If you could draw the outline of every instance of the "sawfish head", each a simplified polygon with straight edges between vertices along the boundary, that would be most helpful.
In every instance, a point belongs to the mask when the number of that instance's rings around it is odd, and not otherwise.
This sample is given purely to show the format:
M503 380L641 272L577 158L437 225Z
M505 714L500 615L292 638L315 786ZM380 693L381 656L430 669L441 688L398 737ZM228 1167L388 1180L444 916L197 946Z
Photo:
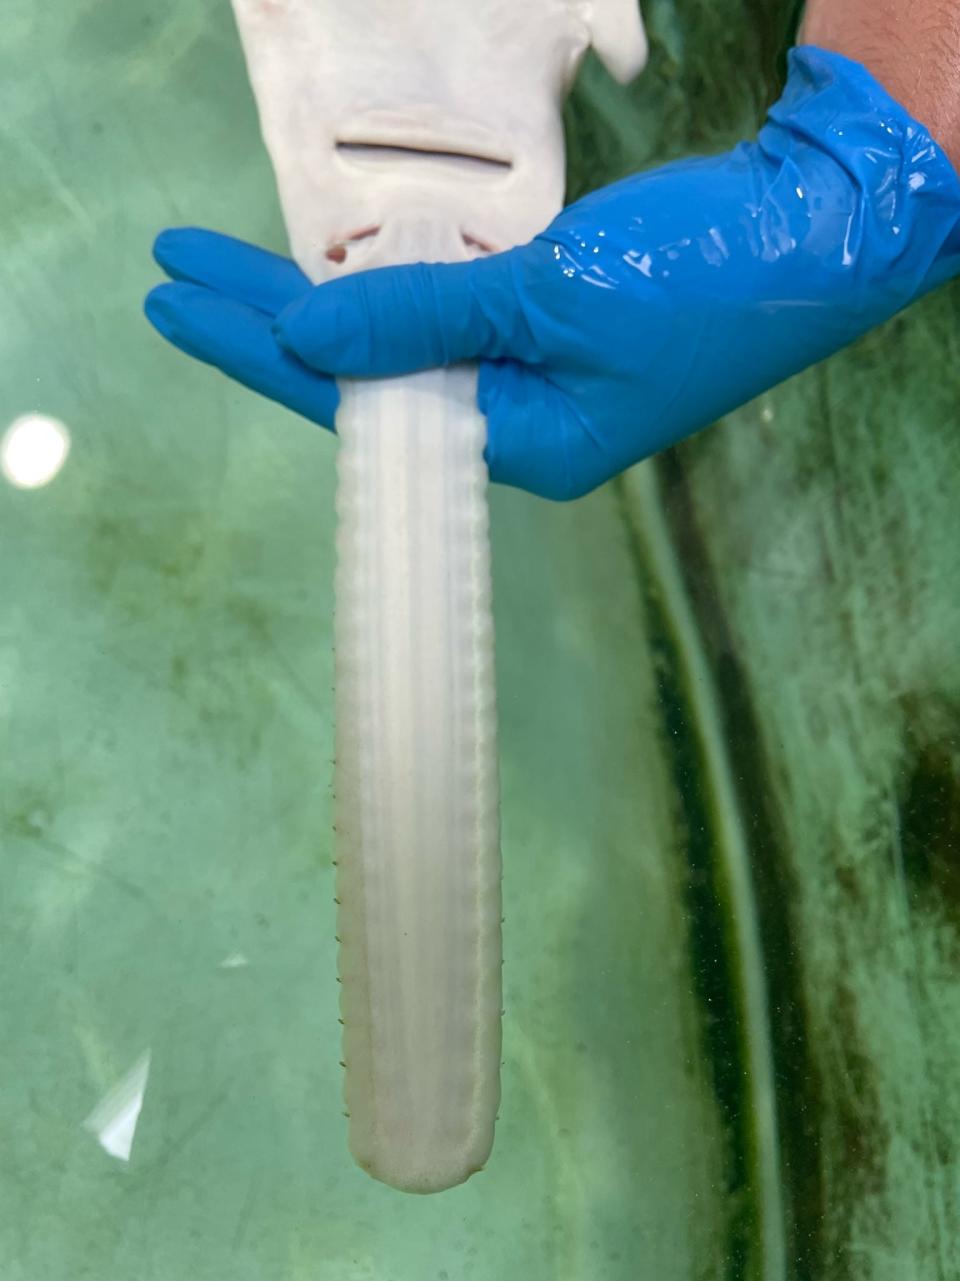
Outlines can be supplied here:
M625 81L643 69L647 45L636 0L232 0L294 254L313 280L417 257L418 226L444 227L443 258L459 260L526 242L549 222L563 203L564 153L560 106L585 52L592 45L612 74Z

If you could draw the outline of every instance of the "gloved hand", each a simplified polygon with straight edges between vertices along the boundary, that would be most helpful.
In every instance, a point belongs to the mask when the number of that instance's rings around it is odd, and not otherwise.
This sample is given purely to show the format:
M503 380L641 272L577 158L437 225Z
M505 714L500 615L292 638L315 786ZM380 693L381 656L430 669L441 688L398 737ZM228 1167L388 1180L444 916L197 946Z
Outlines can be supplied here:
M178 283L158 287L147 299L147 314L159 331L185 351L325 426L333 426L338 397L333 377L387 376L458 361L480 359L478 403L488 419L487 457L492 479L561 500L582 495L624 468L687 435L848 343L960 269L960 181L943 151L862 66L837 55L807 46L791 52L789 82L758 137L721 156L676 163L599 190L566 209L530 244L469 263L386 268L313 287L289 260L210 232L166 231L157 242L156 259Z

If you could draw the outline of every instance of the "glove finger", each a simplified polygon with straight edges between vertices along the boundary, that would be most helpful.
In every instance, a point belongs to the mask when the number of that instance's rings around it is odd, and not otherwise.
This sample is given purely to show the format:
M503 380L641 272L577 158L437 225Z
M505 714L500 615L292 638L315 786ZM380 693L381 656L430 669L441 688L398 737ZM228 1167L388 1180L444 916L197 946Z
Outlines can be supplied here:
M612 475L606 455L566 394L538 372L514 360L482 363L478 388L478 405L488 420L487 460L491 479L557 501L567 501L586 494Z
M203 286L274 317L297 298L309 292L312 283L292 260L243 241L208 230L187 227L164 230L154 243L154 258L172 279Z
M511 267L511 252L462 264L416 264L358 273L315 287L279 315L275 331L278 341L311 367L333 374L361 377L392 376L481 357L524 356L532 346L518 302Z
M324 427L332 428L340 395L333 380L310 370L278 346L271 332L271 320L255 309L192 284L176 283L158 286L146 297L145 313L158 332L181 351L217 368L241 384L281 404Z

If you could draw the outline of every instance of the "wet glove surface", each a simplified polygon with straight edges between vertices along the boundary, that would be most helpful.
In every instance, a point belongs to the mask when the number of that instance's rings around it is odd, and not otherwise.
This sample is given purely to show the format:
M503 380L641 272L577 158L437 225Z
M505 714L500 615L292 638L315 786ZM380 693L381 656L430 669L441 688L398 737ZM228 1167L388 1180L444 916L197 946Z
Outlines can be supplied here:
M148 295L149 320L176 346L325 427L333 427L338 400L335 378L388 376L451 362L480 359L478 401L488 420L487 458L492 479L556 499L576 498L642 458L698 430L792 374L839 349L960 270L960 181L943 151L864 68L836 54L805 46L791 52L789 82L757 138L717 157L679 162L605 187L567 208L528 245L468 263L384 268L314 287L291 261L216 233L187 229L164 232L156 242L156 259L174 280Z

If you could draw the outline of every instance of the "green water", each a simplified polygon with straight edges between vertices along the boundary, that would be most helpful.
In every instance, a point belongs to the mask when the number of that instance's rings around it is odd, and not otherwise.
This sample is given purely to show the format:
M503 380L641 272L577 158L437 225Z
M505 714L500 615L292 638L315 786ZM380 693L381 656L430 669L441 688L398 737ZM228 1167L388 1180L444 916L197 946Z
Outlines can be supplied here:
M32 410L63 421L73 445L60 476L34 491L0 483L0 956L0 1281L753 1281L941 1281L960 1276L960 862L960 539L957 535L960 294L947 289L846 353L581 503L562 508L498 489L492 498L502 752L506 926L504 1096L494 1155L484 1173L444 1196L410 1199L372 1182L349 1162L341 1106L331 855L333 440L167 349L139 317L154 232L170 223L199 222L282 249L282 227L227 0L6 0L0 43L0 427ZM588 64L567 113L574 192L662 158L725 146L751 130L778 83L791 7L750 0L652 0L652 66L628 91ZM111 1092L139 1066L142 1104L132 1141L102 1143Z

